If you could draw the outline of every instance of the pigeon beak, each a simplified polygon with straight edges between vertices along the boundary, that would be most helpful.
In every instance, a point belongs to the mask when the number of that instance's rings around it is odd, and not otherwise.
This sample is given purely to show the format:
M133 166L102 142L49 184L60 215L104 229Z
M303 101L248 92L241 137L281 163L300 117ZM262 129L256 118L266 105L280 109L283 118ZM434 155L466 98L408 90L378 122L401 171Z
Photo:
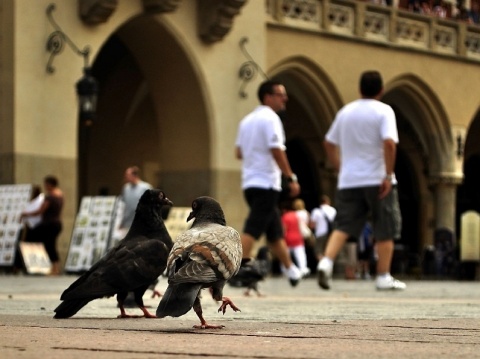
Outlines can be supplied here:
M163 203L164 205L168 205L173 206L173 202L166 197L163 198Z
M186 221L187 222L189 222L193 217L194 219L195 215L193 211L191 212L190 213Z

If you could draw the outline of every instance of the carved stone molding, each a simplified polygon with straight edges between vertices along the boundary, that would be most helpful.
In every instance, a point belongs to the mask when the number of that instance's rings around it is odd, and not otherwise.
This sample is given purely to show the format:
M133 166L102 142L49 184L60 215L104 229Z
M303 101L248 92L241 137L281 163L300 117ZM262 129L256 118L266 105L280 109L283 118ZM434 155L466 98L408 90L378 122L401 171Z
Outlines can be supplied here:
M83 22L90 25L94 25L107 22L109 18L113 13L116 9L118 4L118 0L78 0L79 8L79 15Z
M199 35L204 42L211 43L222 40L231 29L233 25L233 18L240 13L240 9L244 6L247 0L203 0L198 2L198 17Z
M455 186L460 185L463 181L463 174L459 173L444 173L446 174L441 174L430 176L429 181L430 186L446 185L450 185Z
M142 0L145 13L153 14L169 12L172 12L176 10L181 1L182 0Z

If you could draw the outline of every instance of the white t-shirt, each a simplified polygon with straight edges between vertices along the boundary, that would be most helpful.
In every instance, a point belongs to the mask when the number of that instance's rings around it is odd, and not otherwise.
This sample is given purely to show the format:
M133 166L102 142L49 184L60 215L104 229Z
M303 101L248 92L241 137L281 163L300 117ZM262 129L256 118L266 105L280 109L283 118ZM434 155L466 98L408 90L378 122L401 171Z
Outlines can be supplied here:
M340 110L326 135L326 140L340 147L340 155L341 165L338 183L338 189L380 185L386 174L383 145L384 140L391 139L398 144L398 133L394 111L390 106L374 99L359 99L348 104ZM394 175L392 183L397 183Z
M333 222L335 218L337 212L335 208L327 204L323 204L318 208L313 209L310 217L311 221L315 223L315 237L320 237L326 235L328 231L328 226L327 221L325 217L326 216L330 222Z
M250 188L254 187L281 191L281 171L271 153L271 149L277 148L285 151L285 139L284 128L278 115L268 106L260 105L240 122L236 142L236 146L240 148L242 155L242 189Z
M152 186L148 183L144 181L140 181L135 185L130 183L126 183L123 188L121 198L125 204L122 222L121 223L121 228L130 228L131 225L135 216L135 212L139 201L144 192L149 189L152 189Z
M45 197L43 193L40 193L39 195L27 203L24 209L25 212L34 212L38 210L42 206ZM33 228L37 226L41 221L42 215L40 214L38 215L25 217L24 219L29 228Z

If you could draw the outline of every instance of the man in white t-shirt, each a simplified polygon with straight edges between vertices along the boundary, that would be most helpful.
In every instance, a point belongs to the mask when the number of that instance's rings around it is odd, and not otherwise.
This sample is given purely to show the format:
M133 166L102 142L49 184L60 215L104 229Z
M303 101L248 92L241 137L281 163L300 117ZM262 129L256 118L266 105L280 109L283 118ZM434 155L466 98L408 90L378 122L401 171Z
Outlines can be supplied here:
M337 213L335 220L335 229L329 237L324 256L318 265L318 282L321 288L329 290L334 260L349 236L359 237L369 215L371 216L378 257L376 287L380 290L386 289L401 290L406 288L405 283L398 281L390 275L390 270L394 247L394 239L399 238L401 229L401 218L394 169L398 136L395 114L391 107L379 101L383 93L383 82L380 73L376 71L367 71L362 74L360 81L361 98L346 105L339 111L326 135L324 144L328 159L339 173L337 193L335 202Z
M125 174L125 183L122 189L121 198L125 205L122 220L120 224L120 228L123 235L126 235L133 221L137 205L140 198L147 189L152 189L152 185L142 180L140 176L140 170L137 166L127 167Z
M244 258L250 258L253 244L264 232L270 249L286 269L286 274L294 287L301 278L301 273L292 261L284 239L281 215L278 206L281 189L281 178L282 174L287 177L289 182L290 196L295 197L301 192L296 176L292 171L285 150L285 137L283 125L277 113L285 110L285 104L288 99L285 87L280 83L273 81L266 81L258 88L258 95L261 105L257 107L240 122L236 141L235 156L242 161L242 189L250 210L241 236Z

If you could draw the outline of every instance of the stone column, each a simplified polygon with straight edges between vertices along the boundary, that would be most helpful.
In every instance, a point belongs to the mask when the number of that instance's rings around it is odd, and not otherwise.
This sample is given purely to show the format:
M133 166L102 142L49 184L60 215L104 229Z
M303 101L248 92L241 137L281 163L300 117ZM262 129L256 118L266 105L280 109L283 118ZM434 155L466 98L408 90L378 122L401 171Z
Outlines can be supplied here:
M457 187L461 182L461 178L454 176L443 176L435 178L432 182L432 187L434 188L435 198L435 229L441 228L445 228L455 232L456 197Z

